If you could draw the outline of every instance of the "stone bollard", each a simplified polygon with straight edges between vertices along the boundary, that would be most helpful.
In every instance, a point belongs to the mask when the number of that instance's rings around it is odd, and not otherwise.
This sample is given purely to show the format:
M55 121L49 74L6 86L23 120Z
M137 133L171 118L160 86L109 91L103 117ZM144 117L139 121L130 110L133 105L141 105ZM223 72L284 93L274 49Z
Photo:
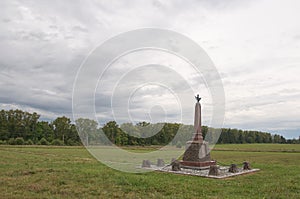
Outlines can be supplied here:
M250 163L248 162L243 162L243 169L246 170L251 170Z
M216 165L211 165L209 169L209 171L208 175L212 175L216 176L220 174L219 173L218 166Z
M142 165L142 167L149 167L147 168L151 167L151 162L148 160L143 160Z
M157 167L164 167L165 165L165 163L163 159L157 159Z
M172 171L180 171L181 170L181 166L179 161L177 160L176 160L171 163L172 169Z
M238 171L237 165L235 164L231 164L231 165L228 172L235 173L239 172Z

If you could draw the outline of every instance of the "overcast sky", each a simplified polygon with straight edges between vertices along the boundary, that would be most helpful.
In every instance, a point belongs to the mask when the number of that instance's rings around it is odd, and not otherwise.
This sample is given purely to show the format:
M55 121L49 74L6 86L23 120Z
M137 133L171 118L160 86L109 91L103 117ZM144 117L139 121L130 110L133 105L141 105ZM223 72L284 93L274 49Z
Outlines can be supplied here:
M20 109L41 114L41 118L50 120L58 116L65 115L72 118L72 91L75 78L80 65L92 50L111 37L121 33L135 29L149 27L169 29L182 34L193 40L206 51L214 63L221 76L225 93L225 114L224 127L251 129L280 133L289 138L296 137L300 135L300 12L300 2L296 0L250 0L170 1L163 0L135 1L27 1L1 0L0 7L0 109ZM154 111L152 121L157 122L164 119L159 113L163 114L167 111L171 110L167 121L180 121L177 110L181 110L193 113L193 109L186 110L188 106L178 107L175 100L170 102L170 98L162 92L156 91L157 85L148 85L147 94L152 89L157 95L155 100L161 102L156 106L144 105ZM198 90L203 97L203 107L209 117L210 113L209 92L206 88ZM137 100L145 94L141 89L131 100L129 105L136 104L142 105ZM103 98L99 106L109 108L111 100ZM147 73L157 77L155 71L157 66L151 66L147 68ZM141 119L149 117L141 114L135 109L131 115ZM125 88L131 76L129 76L120 80ZM105 113L96 108L99 118L105 118ZM209 118L204 116L204 124L209 125ZM176 104L170 107L163 107L167 102ZM192 123L192 116L190 120L183 120L184 123ZM191 108L195 101L191 95ZM122 91L122 87L117 87L118 94ZM142 102L149 103L149 99L145 98ZM186 88L181 84L182 88L178 85L179 90ZM106 83L111 83L107 78ZM173 114L172 107L176 110ZM203 83L199 79L199 85Z

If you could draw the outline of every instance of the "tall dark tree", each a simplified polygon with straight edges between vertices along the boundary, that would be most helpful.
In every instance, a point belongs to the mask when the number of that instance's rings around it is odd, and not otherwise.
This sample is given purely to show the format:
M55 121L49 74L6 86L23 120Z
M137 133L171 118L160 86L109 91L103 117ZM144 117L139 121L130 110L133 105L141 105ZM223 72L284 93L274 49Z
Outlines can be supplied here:
M54 131L54 139L60 139L62 140L65 145L68 138L69 133L70 135L71 127L71 120L68 118L64 116L63 117L59 117L55 119L52 123Z

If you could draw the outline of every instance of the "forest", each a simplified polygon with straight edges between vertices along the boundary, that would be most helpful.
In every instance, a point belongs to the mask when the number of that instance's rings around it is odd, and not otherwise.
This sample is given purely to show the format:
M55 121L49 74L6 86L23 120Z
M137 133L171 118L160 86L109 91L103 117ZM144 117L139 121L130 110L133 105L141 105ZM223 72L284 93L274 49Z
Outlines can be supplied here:
M96 145L103 144L107 145L114 144L119 146L134 145L144 146L145 145L166 145L170 143L179 147L184 146L183 140L189 141L191 134L194 130L192 125L181 124L177 123L162 123L152 124L145 122L140 122L135 124L129 123L118 124L114 121L110 121L101 127L99 127L96 121L85 118L81 118L72 123L71 119L64 116L58 117L52 121L41 121L39 113L31 113L16 109L18 110L0 110L0 144L19 145L66 145L73 146L85 144L86 145ZM233 143L277 143L300 144L299 139L287 139L280 135L266 132L242 130L228 128L216 129L202 125L202 130L203 136L213 136L213 133L209 134L208 132L218 132L221 134L216 142L222 144Z

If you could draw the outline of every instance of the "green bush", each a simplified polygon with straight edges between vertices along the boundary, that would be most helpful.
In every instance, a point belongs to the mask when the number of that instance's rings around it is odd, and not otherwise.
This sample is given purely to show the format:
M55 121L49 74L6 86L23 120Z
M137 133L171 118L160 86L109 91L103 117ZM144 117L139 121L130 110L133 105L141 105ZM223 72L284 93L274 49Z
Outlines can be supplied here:
M80 145L80 144L72 139L68 139L66 142L67 145L70 146L76 146Z
M152 145L159 145L160 144L155 138L152 142Z
M34 144L32 140L30 139L26 141L25 144L28 145L33 145Z
M63 141L58 139L54 139L51 143L51 145L61 146L64 145Z
M6 145L8 143L4 140L0 140L0 145Z
M49 143L45 138L41 138L39 142L40 145L49 145Z
M10 145L15 145L15 139L14 138L10 138L7 143Z
M18 145L24 145L24 143L25 143L23 138L21 137L19 137L15 139L15 144Z

